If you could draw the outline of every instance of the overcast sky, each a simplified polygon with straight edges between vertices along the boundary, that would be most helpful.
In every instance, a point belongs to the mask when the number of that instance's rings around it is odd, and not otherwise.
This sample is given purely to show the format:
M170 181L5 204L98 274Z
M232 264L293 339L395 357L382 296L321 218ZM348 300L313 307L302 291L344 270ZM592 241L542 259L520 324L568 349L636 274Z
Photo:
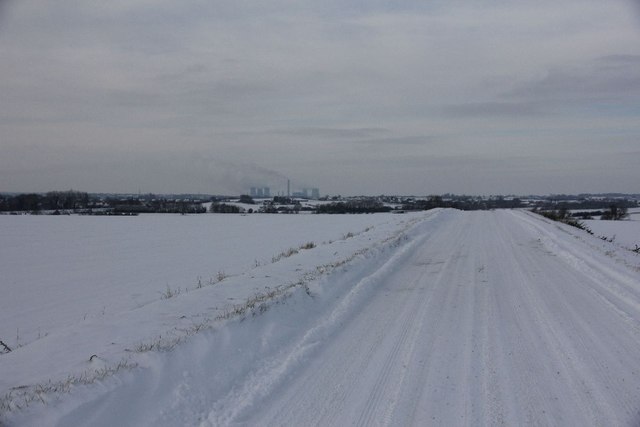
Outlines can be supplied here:
M114 0L97 2L82 0L0 0L0 191L40 191L74 189L91 192L197 192L218 194L247 192L250 186L270 186L273 193L286 189L286 176L294 187L319 187L322 194L538 194L592 192L640 192L640 8L635 0L541 0L537 1L463 0L264 0L253 2L238 0Z

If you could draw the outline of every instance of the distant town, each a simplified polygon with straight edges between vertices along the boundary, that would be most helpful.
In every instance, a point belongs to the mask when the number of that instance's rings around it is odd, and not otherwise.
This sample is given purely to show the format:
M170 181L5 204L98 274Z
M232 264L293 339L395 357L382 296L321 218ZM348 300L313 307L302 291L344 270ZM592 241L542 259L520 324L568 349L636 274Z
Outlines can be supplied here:
M181 214L228 213L242 214L271 213L295 214L302 213L335 214L389 212L401 213L408 211L425 210L442 207L464 210L479 210L525 208L540 211L570 211L573 216L583 219L601 215L613 207L624 210L640 206L640 194L623 194L617 193L537 196L498 195L476 196L448 194L423 196L409 196L389 195L345 197L338 195L321 195L319 188L305 188L291 192L288 184L287 192L280 191L274 196L269 187L249 187L245 194L235 195L188 194L131 194L89 193L71 190L40 193L0 193L0 214L35 214L58 215L72 214L91 215L134 215L148 213L177 213Z
M277 196L281 197L285 196L289 198L291 197L295 198L316 200L320 199L320 192L319 188L311 188L303 187L298 191L291 192L291 181L287 179L286 189L286 193L283 191L278 191ZM271 197L271 188L267 186L265 187L251 187L249 193L250 196L254 198L267 198Z

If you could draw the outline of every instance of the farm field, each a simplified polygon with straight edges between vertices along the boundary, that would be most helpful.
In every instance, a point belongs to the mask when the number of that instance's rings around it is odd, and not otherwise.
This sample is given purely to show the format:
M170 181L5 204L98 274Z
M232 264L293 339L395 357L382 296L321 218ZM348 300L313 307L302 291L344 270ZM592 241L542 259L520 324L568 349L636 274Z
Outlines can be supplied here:
M227 276L235 276L272 262L275 256L311 242L318 245L369 229L388 226L397 219L399 223L409 217L371 215L334 217L319 215L194 215L190 216L150 214L136 217L48 216L0 216L0 233L3 243L0 247L1 284L4 294L0 301L0 340L13 347L26 345L58 329L89 319L115 315L141 307L162 299L168 292L185 292Z
M635 210L630 210L628 219L617 221L587 220L583 222L589 229L593 231L595 235L604 237L626 248L633 249L640 245L640 213Z

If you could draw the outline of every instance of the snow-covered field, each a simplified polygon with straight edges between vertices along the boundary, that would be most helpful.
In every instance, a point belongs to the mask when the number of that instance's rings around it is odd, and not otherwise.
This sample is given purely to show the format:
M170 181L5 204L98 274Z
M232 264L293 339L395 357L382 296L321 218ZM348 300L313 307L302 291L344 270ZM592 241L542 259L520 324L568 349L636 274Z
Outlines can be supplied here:
M633 249L640 245L640 214L634 210L630 212L629 219L618 221L589 220L583 221L586 226L593 231L595 235L603 237L613 241L626 248Z
M359 215L339 216L317 215L142 215L135 217L52 216L0 216L0 285L3 292L0 301L0 339L14 351L0 355L0 396L24 394L35 385L63 382L69 377L95 377L95 369L103 373L125 361L129 365L132 353L158 345L169 346L200 328L216 324L250 299L296 283L316 273L316 267L338 262L395 234L423 214L413 215ZM5 399L4 403L21 406L20 399ZM299 249L311 242L315 248Z
M274 256L312 241L317 245L342 239L349 233L356 234L392 221L408 219L377 215L333 217L322 215L303 216L265 215L195 215L191 216L151 214L131 217L57 216L0 216L0 266L3 295L0 299L0 340L12 347L24 346L59 329L89 319L112 316L144 306L162 299L168 291L194 290L200 281L203 285L218 280L218 276L233 276L253 270L255 266L272 263Z
M0 357L1 419L9 425L147 425L152 426L203 425L638 425L640 415L640 255L586 233L523 211L467 212L436 210L409 215L313 216L143 216L132 218L1 218L2 236L9 236L14 247L1 248L2 287L11 302L0 300L2 334L26 330L23 345ZM221 282L196 288L198 275L205 281L220 270L231 275ZM271 263L273 256L310 241L317 245ZM167 289L183 289L179 295L162 298ZM17 340L0 335L11 346Z

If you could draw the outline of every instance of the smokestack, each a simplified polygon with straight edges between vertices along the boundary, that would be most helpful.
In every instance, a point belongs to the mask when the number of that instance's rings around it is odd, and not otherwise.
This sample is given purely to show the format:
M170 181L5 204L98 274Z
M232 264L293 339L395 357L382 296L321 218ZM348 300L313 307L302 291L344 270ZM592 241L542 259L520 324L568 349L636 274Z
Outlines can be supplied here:
M290 181L288 178L287 183L287 197L290 197Z

